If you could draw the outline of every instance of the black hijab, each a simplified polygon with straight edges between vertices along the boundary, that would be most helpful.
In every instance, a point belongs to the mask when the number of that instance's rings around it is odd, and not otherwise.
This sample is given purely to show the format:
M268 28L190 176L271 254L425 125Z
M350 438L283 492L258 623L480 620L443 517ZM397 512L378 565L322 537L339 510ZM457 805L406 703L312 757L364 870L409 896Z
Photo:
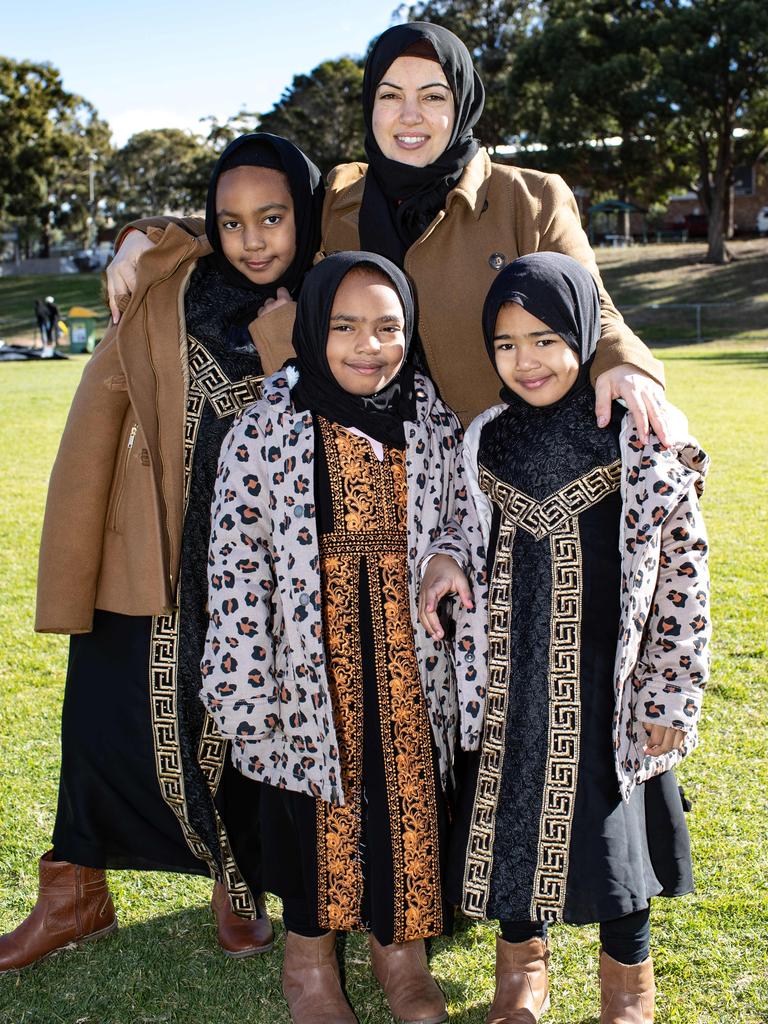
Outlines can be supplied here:
M555 252L537 252L515 259L498 273L488 293L483 307L482 320L486 350L495 368L494 333L499 311L504 303L515 302L561 337L576 354L580 363L580 373L569 393L581 388L588 380L588 372L600 334L600 299L596 282L587 269L570 256ZM522 401L505 386L501 392L501 398L508 403Z
M370 252L339 252L325 258L307 274L298 302L293 338L296 360L291 362L299 371L299 380L291 393L296 409L307 409L343 426L355 428L391 447L405 449L404 421L415 419L414 370L404 364L412 337L414 322L414 301L411 287L404 273L384 257ZM404 313L405 352L403 365L396 378L383 390L369 397L355 396L344 390L337 382L328 364L327 343L330 317L335 295L345 277L352 269L366 267L384 274L397 293Z
M359 220L361 248L385 255L399 266L403 265L405 253L444 206L448 194L457 184L465 167L476 153L480 145L471 132L483 111L485 92L466 46L451 32L441 26L421 21L391 27L380 36L370 51L366 64L363 85L363 111L366 128L365 148L369 163ZM448 146L436 161L423 168L384 157L374 137L372 121L376 89L392 63L412 47L425 47L433 49L455 99L455 122Z
M274 298L279 287L285 287L295 297L320 245L321 216L324 196L324 184L319 170L297 146L283 138L267 133L252 133L233 140L221 154L212 172L207 195L205 223L206 234L213 249L212 259L220 273L229 283L254 294L260 305L268 298ZM276 281L263 285L252 282L232 265L223 253L216 215L216 193L219 179L222 174L239 166L252 166L269 168L285 172L293 201L296 230L296 255L286 273Z

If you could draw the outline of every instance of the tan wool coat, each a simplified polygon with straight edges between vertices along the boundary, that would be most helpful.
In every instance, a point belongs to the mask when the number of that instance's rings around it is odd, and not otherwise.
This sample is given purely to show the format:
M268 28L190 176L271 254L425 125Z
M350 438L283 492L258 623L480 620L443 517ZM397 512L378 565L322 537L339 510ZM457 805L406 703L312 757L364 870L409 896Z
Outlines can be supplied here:
M481 323L483 301L498 270L519 256L538 251L559 251L571 256L588 268L599 285L601 300L601 335L592 372L593 382L602 371L630 362L663 384L663 366L627 326L603 286L592 249L583 230L573 194L560 176L492 163L486 150L481 149L467 166L456 188L447 196L446 207L408 251L404 266L416 287L419 316L418 326L431 374L444 401L455 410L464 425L498 400L499 382L485 352ZM320 258L336 251L360 249L358 223L365 182L366 164L352 163L338 166L331 172L324 207ZM281 307L258 322L260 350L270 354L270 364L279 366L291 352L290 341L294 306ZM189 231L203 232L202 221L190 219L179 222ZM141 229L163 221L147 220L130 225Z
M197 260L211 251L207 239L194 237L172 223L163 229L150 228L150 236L158 244L140 260L137 286L117 326L111 325L87 364L72 403L50 479L39 555L36 628L39 632L90 633L96 608L128 615L157 615L174 607L177 586L184 512L184 434L188 380L184 296L187 282ZM265 374L278 369L265 353Z

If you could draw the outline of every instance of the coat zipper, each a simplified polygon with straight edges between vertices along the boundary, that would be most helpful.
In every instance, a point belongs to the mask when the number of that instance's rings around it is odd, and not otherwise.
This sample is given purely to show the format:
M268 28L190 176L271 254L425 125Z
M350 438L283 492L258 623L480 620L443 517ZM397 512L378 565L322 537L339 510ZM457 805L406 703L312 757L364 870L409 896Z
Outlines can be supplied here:
M134 423L129 434L127 445L123 459L122 470L119 486L115 502L112 520L112 530L117 532L118 527L119 513L124 492L128 466L131 451L134 445L136 436L138 429L138 424Z

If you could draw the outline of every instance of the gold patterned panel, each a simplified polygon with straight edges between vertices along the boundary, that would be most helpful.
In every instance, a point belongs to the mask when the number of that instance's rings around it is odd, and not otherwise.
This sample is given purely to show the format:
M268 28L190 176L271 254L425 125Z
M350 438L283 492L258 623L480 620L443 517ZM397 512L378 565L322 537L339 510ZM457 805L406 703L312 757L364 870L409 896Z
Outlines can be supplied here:
M618 488L621 474L621 459L606 466L597 467L582 477L574 480L541 502L536 501L524 492L500 480L483 465L479 466L479 483L481 488L500 509L504 519L509 519L539 540L556 530L567 520L580 514Z
M387 795L394 887L394 941L400 942L442 932L438 827L430 726L421 690L409 611L406 524L407 492L404 452L386 449L384 462L378 463L366 441L319 419L328 464L333 508L333 532L320 537L324 622L332 700L339 743L345 804L342 809L317 800L318 876L318 917L321 928L363 929L362 912L364 869L361 852L362 826L363 672L358 598L360 573L365 571L370 597L376 679Z
M548 679L548 746L539 829L538 861L534 877L530 910L532 920L558 920L562 915L566 888L571 830L577 784L580 747L580 679L579 646L581 622L581 551L577 516L619 488L621 464L619 460L607 466L599 467L573 481L540 503L498 478L483 466L479 467L479 485L500 510L501 518L494 567L489 589L489 650L487 702L478 776L466 853L463 910L470 917L484 918L490 893L497 810L503 770L509 677L511 672L512 552L516 530L522 527L539 541L549 536L552 571L552 611Z
M188 361L191 380L195 382L212 407L218 419L231 416L261 398L264 375L249 376L236 381L231 381L216 360L196 338L188 336Z
M207 865L212 876L217 878L222 873L206 844L191 826L187 808L178 728L176 679L178 662L178 611L153 618L150 646L150 701L157 776L161 794L175 815L185 840L192 853ZM184 429L184 479L185 513L189 498L194 454L205 402L210 402L218 419L231 415L260 397L262 377L251 377L231 383L218 363L198 340L190 336L188 340L190 379ZM224 881L234 912L246 918L256 915L255 900L237 867L227 832L217 810L213 807L219 843ZM198 760L211 795L217 792L229 747L212 718L206 714L198 748Z

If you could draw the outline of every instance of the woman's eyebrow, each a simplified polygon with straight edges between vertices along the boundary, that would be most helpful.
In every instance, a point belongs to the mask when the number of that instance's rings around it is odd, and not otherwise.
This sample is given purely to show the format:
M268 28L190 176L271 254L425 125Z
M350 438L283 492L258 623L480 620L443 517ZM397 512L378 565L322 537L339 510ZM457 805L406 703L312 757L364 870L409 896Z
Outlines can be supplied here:
M440 82L432 82L418 87L418 91L438 87L450 91L450 87L446 83ZM395 83L385 80L381 80L378 87L386 86L403 91L404 87Z
M549 336L555 335L557 332L547 329L547 330L531 332L520 335L512 335L508 333L495 335L494 334L493 341L503 339L509 339L513 337L526 338L531 338Z
M343 320L348 322L361 323L367 322L368 318L351 314L341 312L331 315L330 322ZM399 324L403 322L403 318L394 314L386 314L374 319L374 322L381 323L397 323Z

